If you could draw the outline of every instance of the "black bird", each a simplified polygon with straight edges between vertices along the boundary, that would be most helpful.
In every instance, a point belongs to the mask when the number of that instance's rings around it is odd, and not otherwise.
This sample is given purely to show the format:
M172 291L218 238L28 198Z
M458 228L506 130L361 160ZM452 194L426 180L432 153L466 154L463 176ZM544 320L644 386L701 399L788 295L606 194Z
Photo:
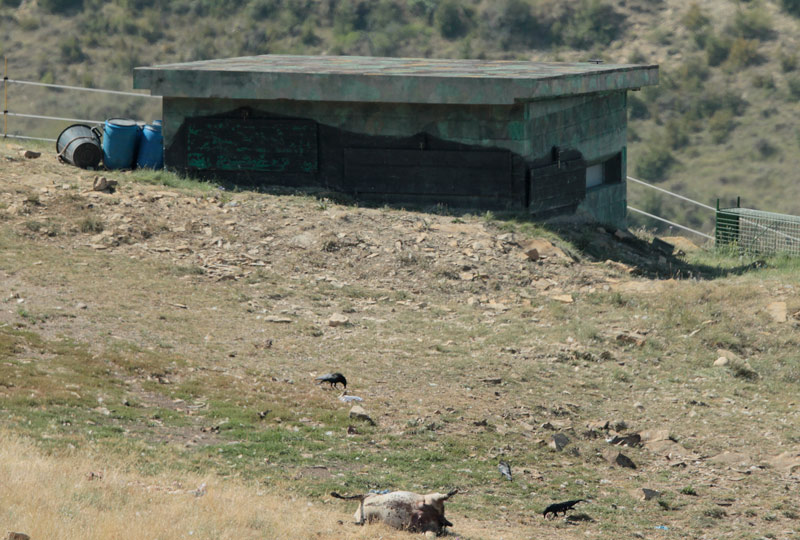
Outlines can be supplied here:
M499 472L506 478L510 481L512 481L511 465L504 461L500 461L498 467Z
M544 510L543 515L544 518L547 518L548 514L552 514L557 517L561 511L566 516L567 511L573 508L577 503L585 501L584 499L577 499L558 503L554 503L550 505Z
M336 385L340 383L346 388L347 384L346 378L342 374L337 372L338 373L331 373L320 376L314 380L321 381L317 384L320 384L324 382L328 382L332 387L336 387Z

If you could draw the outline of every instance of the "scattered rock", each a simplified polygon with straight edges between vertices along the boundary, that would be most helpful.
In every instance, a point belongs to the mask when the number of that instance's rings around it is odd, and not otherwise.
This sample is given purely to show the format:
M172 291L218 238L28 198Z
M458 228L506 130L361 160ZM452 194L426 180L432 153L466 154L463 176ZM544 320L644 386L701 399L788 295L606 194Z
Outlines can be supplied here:
M119 183L115 180L109 180L103 176L97 176L94 178L92 190L99 192L113 193Z
M586 426L591 430L596 430L600 431L609 429L610 423L608 420L599 420L591 422Z
M639 432L640 440L645 443L649 442L662 441L673 440L668 429L650 429Z
M639 497L646 501L659 498L661 497L662 493L658 491L652 489L646 488L642 488L639 491Z
M568 445L570 441L568 437L561 433L557 433L552 436L551 440L548 445L551 448L557 451L562 451L564 447Z
M796 469L800 468L800 452L796 451L787 451L767 460L766 463L770 466L783 472L793 474Z
M752 459L749 455L742 453L737 453L726 451L723 452L710 458L709 462L719 465L723 465L731 467L735 466L738 467L748 467Z
M524 253L528 260L532 261L536 261L540 259L539 251L535 248L531 248L525 251L524 252Z
M638 333L634 332L624 332L617 335L616 338L617 342L634 344L640 347L644 345L646 341L646 337Z
M627 423L623 420L618 420L614 422L613 422L612 426L615 431L620 432L625 430L629 428L628 427Z
M620 452L613 449L609 449L603 452L603 456L609 463L618 465L619 466L627 468L635 469L637 468L633 461L628 457Z
M498 385L502 384L502 379L500 378L483 378L485 379L481 379L481 382L488 384L494 385Z
M766 310L768 314L772 317L773 321L777 323L783 323L787 321L787 309L786 302L782 301L778 301L770 303L766 306Z
M342 314L337 314L332 315L329 319L327 324L331 327L336 327L348 325L350 321L348 317Z
M286 317L282 317L273 315L269 315L265 317L264 316L264 321L268 322L277 323L293 323L292 319Z
M633 433L625 436L617 435L607 440L608 443L613 445L624 446L636 447L641 445L641 439L640 435L636 433Z
M534 238L522 243L522 249L526 256L531 260L537 260L540 258L568 258L564 251L557 247L547 240L540 238ZM531 258L531 254L535 251L536 258Z
M36 159L40 157L42 152L38 152L30 150L21 150L19 153L20 156L27 159Z
M364 408L358 405L354 405L351 409L349 413L349 417L355 419L361 420L366 422L371 425L375 425L375 421L370 417Z
M30 536L24 533L16 532L9 532L5 540L30 540Z
M574 298L569 294L562 294L560 295L555 295L551 297L554 300L564 303L572 303L574 302Z
M728 358L724 356L720 356L714 361L713 365L716 367L723 367L728 366L730 362Z

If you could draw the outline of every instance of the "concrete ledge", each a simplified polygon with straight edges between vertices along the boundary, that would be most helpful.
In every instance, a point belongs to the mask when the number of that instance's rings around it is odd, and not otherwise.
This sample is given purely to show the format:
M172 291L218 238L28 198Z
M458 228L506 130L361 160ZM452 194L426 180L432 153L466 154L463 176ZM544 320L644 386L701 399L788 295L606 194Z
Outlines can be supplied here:
M358 57L265 55L134 68L134 89L150 89L151 94L173 97L344 102L504 105L539 99L638 88L658 83L658 65L612 65L588 63L563 63Z

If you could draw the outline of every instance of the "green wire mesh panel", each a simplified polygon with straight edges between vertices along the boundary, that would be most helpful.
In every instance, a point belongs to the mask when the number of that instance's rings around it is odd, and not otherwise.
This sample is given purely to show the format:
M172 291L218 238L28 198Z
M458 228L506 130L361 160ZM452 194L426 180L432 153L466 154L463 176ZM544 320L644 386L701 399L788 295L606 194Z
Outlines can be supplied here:
M730 208L716 210L715 244L718 249L734 249L744 252L768 255L781 253L793 255L800 255L800 217L742 208Z

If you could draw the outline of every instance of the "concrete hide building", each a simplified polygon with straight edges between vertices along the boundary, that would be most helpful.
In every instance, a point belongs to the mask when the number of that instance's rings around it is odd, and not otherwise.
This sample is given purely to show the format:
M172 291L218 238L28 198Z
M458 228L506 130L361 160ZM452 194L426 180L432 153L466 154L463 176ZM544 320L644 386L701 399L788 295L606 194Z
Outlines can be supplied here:
M361 200L420 205L442 203L453 207L526 211L536 215L582 212L610 225L624 225L626 214L626 91L658 83L658 66L502 61L268 55L135 68L134 87L162 96L166 167L191 175L233 182L239 185L315 187L351 194Z

